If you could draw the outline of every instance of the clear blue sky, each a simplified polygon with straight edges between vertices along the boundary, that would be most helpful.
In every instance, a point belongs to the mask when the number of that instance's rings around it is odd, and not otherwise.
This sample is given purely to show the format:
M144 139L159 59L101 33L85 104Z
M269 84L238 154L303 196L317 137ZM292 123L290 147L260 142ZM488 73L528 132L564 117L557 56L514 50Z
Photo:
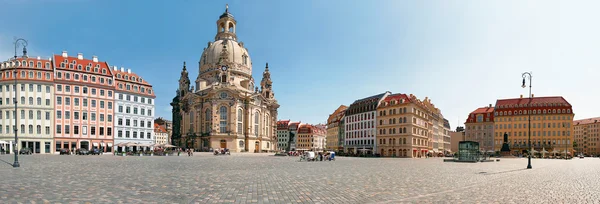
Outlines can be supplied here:
M521 94L527 95L527 90L521 88L521 72L533 71L533 91L536 96L562 95L572 104L577 118L600 116L597 103L600 99L597 88L600 75L600 30L597 25L599 1L367 1L334 0L322 1L212 1L178 0L169 1L113 0L98 1L84 0L29 0L13 1L1 0L2 16L0 35L0 58L7 59L13 54L12 39L16 36L28 39L30 54L46 56L66 50L72 55L81 52L87 57L95 55L115 66L130 68L153 84L157 97L157 114L166 118L171 118L169 103L174 95L183 61L187 61L192 82L197 77L199 58L208 41L213 40L216 30L215 22L227 3L238 22L237 32L239 40L244 42L253 61L253 73L257 83L261 78L265 62L269 63L277 99L281 105L278 119L289 119L312 123L324 122L329 114L341 104L348 105L357 99L387 91L416 94L420 98L428 96L455 128L458 119L462 124L469 112L479 107L494 104L496 99L517 97Z

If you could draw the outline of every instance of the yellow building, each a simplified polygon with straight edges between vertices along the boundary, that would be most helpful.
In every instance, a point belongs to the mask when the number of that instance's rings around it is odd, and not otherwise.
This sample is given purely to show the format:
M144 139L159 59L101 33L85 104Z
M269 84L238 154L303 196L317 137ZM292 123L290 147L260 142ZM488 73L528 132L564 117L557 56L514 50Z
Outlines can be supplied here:
M327 142L326 146L328 150L339 151L343 150L343 148L341 138L344 134L340 134L340 123L344 116L347 108L348 107L344 105L340 105L332 114L329 115L327 122L327 131L326 142Z
M590 118L579 120L573 121L574 129L574 139L575 143L574 148L577 153L581 153L587 156L600 156L600 116L595 118Z
M528 145L528 115L531 114L531 144L533 149L540 152L547 151L546 155L558 154L566 149L571 153L573 152L573 117L572 106L564 98L559 96L553 97L535 97L532 99L520 97L520 98L497 100L494 110L494 146L496 151L500 151L503 141L503 135L507 134L510 147L513 154L517 154L526 153Z
M430 127L431 125L427 107L423 103L413 95L408 96L405 94L393 94L385 97L377 108L377 120L376 124L377 132L377 136L376 140L378 149L378 153L385 157L421 157L428 153L430 148Z

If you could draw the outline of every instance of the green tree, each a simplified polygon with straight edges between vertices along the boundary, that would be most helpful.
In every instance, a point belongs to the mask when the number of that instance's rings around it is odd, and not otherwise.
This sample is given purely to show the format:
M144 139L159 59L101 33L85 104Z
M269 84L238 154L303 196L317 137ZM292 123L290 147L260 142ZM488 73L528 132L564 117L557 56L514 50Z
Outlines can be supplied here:
M171 144L178 144L178 146L181 146L181 122L182 118L180 110L180 93L178 90L177 93L170 104L172 107L172 114L173 126L171 138Z

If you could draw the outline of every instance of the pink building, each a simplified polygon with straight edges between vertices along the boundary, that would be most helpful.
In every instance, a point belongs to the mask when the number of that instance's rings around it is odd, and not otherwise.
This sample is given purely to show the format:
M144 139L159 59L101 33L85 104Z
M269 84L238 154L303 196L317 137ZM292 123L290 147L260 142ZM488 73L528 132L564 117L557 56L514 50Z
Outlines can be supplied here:
M112 71L106 62L99 62L95 55L90 59L84 59L81 53L73 57L68 56L66 51L60 55L55 55L53 60L55 69L55 105L56 109L55 116L55 151L65 148L72 150L81 148L86 149L98 148L105 152L113 152L114 137L113 126L114 95L115 90Z

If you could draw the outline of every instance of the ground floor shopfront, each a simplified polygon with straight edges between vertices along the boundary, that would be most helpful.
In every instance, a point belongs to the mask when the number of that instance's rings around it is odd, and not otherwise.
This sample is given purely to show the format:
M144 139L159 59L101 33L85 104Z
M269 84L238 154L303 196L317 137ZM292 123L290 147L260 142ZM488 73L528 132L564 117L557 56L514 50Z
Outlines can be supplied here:
M57 155L60 151L60 149L67 149L71 151L74 151L78 149L85 149L90 150L94 148L100 149L103 152L108 153L113 151L113 144L114 144L113 140L92 139L88 139L60 138L56 138L55 141L55 146L54 151Z
M114 141L115 147L115 151L120 152L124 152L131 151L135 152L140 151L149 151L154 149L155 148L149 146L155 144L153 141L149 140L137 140L119 139L115 139ZM133 145L127 146L123 144L128 144L126 143L132 144L130 143L135 143L141 145L146 145L144 146L131 146Z
M30 149L33 154L47 154L52 152L52 148L53 140L51 139L45 139L25 138L19 138L18 143L17 150L22 150L20 149L26 148ZM0 141L4 141L0 146L0 150L3 150L4 152L9 151L9 153L14 153L14 137L10 138L0 138Z

